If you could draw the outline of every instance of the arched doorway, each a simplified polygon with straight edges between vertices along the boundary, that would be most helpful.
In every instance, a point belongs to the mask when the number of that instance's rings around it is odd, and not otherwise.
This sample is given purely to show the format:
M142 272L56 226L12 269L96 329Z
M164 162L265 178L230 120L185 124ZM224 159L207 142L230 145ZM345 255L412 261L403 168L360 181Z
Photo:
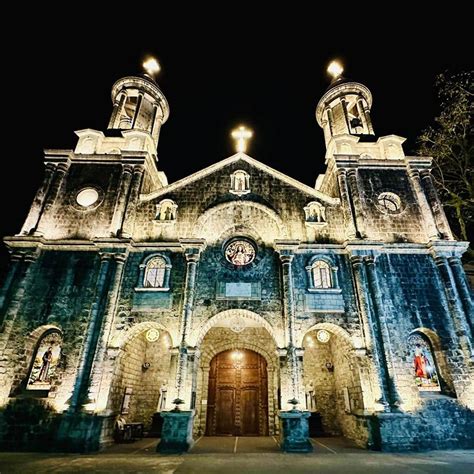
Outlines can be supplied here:
M109 403L109 407L115 415L119 415L127 422L142 422L146 432L150 429L154 413L165 409L167 391L169 383L171 360L170 346L171 340L169 333L154 323L144 323L136 328L126 341L117 360L114 377L111 384Z
M268 435L268 395L267 364L265 359L258 353L247 349L226 350L216 355L211 362L209 375L207 417L207 434L215 436L263 436Z

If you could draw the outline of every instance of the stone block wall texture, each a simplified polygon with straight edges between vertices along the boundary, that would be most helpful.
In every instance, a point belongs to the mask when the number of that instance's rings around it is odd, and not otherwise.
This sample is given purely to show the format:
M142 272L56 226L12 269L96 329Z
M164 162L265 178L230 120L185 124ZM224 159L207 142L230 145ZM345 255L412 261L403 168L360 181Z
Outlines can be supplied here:
M275 242L283 239L300 243L292 264L296 346L301 347L308 330L312 338L317 324L334 334L328 346L305 347L302 376L306 385L312 380L317 395L316 406L323 414L323 425L330 434L342 434L364 445L393 449L415 449L421 426L433 426L429 439L436 446L456 445L457 440L467 443L470 428L458 418L471 416L465 407L474 406L473 369L459 346L459 336L446 298L446 290L428 247L421 209L402 161L399 167L358 167L356 180L360 197L359 222L364 239L347 245L347 224L340 204L327 197L319 199L302 186L296 186L244 160L234 161L193 182L174 189L141 196L133 213L132 239L110 239L110 226L118 197L122 168L115 158L106 164L72 162L53 206L41 217L47 225L43 240L18 241L39 251L23 295L17 301L13 290L5 302L6 309L18 306L11 331L0 336L5 346L0 358L1 400L22 395L37 342L45 330L57 327L64 337L61 370L47 398L60 413L65 408L73 390L81 354L96 301L101 250L126 254L123 276L113 297L113 308L103 363L103 384L111 386L102 436L113 427L113 416L118 415L126 386L133 389L129 420L148 423L157 406L161 380L167 380L170 387L175 384L176 362L168 349L152 350L143 335L152 324L170 336L170 344L175 348L180 344L187 263L180 243L185 239L203 239L206 243L198 264L188 344L198 352L194 361L190 361L187 384L195 388L197 413L194 424L196 434L205 431L206 369L217 352L240 347L265 352L269 370L269 432L277 431L278 390L285 391L287 367L278 360L277 349L288 345L287 320L283 315L284 299L280 261ZM373 382L373 361L369 354L363 363L352 355L356 340L363 347L360 301L355 284L351 256L373 256L384 307L379 317L391 386L400 405L401 415L370 417L363 411L373 407L376 390L366 388ZM416 390L408 338L416 329L424 333L432 343L443 385L443 394L426 401ZM140 265L151 255L164 254L171 263L170 290L161 292L143 291ZM306 266L319 255L336 268L338 292L310 292ZM226 262L222 251L227 240L240 235L254 240L258 248L254 263L239 269ZM314 199L326 205L327 226L315 228L305 225L304 207ZM386 190L400 195L403 210L394 216L382 213L376 205L377 196ZM101 188L100 205L88 210L77 208L74 196L87 185ZM229 192L231 174L240 168L250 174L250 193L240 197ZM220 289L229 283L249 283L259 289L252 298L225 297ZM178 206L176 222L164 224L156 220L157 205L163 199L173 199ZM239 335L231 330L225 319L246 310L246 328ZM324 182L327 194L340 198L335 178ZM378 313L370 287L362 289L367 291L370 314ZM345 405L343 392L347 388L351 402L350 411ZM334 366L332 374L323 366L328 358ZM143 363L149 361L150 369L143 370ZM363 381L358 374L368 372ZM404 433L398 439L393 432Z
M144 422L146 431L150 428L153 414L157 412L160 399L160 388L168 383L170 368L171 357L168 337L163 333L157 341L153 342L146 341L146 329L126 344L120 356L111 386L109 408L115 413L121 413L125 390L131 388L131 393L128 410L123 416L129 422ZM144 367L145 362L149 364L149 368Z

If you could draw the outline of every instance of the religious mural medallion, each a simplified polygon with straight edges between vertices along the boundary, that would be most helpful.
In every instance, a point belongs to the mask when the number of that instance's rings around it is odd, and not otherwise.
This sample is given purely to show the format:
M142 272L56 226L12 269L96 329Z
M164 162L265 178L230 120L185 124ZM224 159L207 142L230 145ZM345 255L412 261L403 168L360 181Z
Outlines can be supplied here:
M250 263L254 260L255 256L255 248L249 241L243 240L235 240L228 244L225 249L225 256L228 261L233 264L237 266L242 266L246 265Z

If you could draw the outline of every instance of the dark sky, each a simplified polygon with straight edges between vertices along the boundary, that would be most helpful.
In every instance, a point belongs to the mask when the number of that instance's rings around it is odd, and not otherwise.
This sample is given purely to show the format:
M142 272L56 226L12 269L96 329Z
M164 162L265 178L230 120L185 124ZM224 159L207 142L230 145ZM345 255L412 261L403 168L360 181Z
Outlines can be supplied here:
M405 151L413 151L417 134L431 122L438 109L433 85L436 74L446 70L456 71L472 69L468 16L458 12L431 12L431 19L402 10L398 18L383 12L378 21L369 21L360 9L343 15L339 10L328 17L302 11L292 15L280 11L279 18L263 16L254 19L252 9L241 15L216 11L217 19L201 20L183 5L183 17L148 14L142 9L122 9L117 2L117 10L106 19L96 20L94 11L87 11L80 17L72 10L60 18L36 19L34 10L30 12L30 21L20 25L16 35L7 39L7 58L10 69L3 95L5 140L1 167L2 214L0 236L18 233L42 178L42 149L47 148L74 148L76 141L75 131L83 128L106 129L111 109L110 88L117 78L139 72L143 56L150 52L159 58L163 70L156 80L170 103L171 117L162 129L159 147L159 165L171 183L233 154L229 133L236 124L245 123L255 131L249 152L252 157L313 187L318 174L324 171L324 136L314 118L315 106L330 82L324 71L329 61L336 57L344 61L345 75L368 86L373 95L372 121L377 135L396 134L407 137ZM0 270L6 259L6 251L0 250ZM21 41L27 32L29 40L27 48Z

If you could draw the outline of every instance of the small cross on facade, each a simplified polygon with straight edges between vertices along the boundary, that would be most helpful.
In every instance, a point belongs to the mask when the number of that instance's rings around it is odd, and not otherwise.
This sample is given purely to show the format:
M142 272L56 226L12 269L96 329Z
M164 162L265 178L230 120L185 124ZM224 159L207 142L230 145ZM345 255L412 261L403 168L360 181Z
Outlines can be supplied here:
M232 131L231 136L235 140L236 148L236 152L246 152L247 148L247 143L249 139L253 136L253 132L249 129L248 129L243 126L241 126L236 129Z

